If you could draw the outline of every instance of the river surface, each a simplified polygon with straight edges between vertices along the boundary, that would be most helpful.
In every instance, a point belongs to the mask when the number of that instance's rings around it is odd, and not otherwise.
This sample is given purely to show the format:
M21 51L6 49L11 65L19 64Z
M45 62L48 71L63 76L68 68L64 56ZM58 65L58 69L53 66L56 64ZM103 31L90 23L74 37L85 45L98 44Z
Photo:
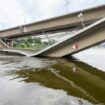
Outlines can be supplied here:
M105 49L103 48L93 48L74 55L78 60L72 60L60 59L40 58L28 57L16 56L12 56L0 55L0 105L105 105Z

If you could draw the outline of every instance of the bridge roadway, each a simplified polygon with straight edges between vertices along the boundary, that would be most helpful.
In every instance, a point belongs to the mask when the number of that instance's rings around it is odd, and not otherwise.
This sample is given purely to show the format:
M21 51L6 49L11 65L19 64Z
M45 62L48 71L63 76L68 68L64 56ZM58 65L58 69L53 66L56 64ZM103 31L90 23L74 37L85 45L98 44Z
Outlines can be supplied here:
M79 13L83 13L83 16L82 17L84 21L85 25L91 24L92 23L104 17L105 17L105 5L100 5L102 6L98 6L93 8L87 9L72 13L57 17L41 21L25 25L19 26L13 28L2 30L0 32L0 38L7 38L11 39L13 38L22 37L30 35L37 35L48 32L61 31L65 29L69 29L68 28L72 30L73 29L76 27L82 27L81 20L78 16Z
M19 51L21 50L5 49L0 50L2 51L15 52L28 56L41 56L56 57L61 57L74 54L81 51L96 45L101 43L105 41L105 17L96 22L88 26L81 30L76 33L73 34L72 37L70 36L67 38L50 46L38 52L30 52L30 53ZM78 47L77 49L73 49L72 45L75 43L77 43Z

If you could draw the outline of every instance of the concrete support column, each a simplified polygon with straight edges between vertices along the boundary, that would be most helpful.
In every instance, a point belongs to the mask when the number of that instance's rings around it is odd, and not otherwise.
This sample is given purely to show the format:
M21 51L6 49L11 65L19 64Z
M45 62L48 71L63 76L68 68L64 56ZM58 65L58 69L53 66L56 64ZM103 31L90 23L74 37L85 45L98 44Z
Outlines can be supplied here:
M0 48L4 48L3 47L0 43Z
M13 48L13 41L12 40L8 40L7 43L8 46L12 48Z

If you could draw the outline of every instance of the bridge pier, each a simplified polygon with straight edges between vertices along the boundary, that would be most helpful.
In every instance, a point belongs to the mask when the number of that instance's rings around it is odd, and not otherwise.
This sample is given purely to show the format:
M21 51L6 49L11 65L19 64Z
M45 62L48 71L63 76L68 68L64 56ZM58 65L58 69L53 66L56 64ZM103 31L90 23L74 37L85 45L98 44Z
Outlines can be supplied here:
M6 42L9 47L13 48L13 41L11 40L9 40Z

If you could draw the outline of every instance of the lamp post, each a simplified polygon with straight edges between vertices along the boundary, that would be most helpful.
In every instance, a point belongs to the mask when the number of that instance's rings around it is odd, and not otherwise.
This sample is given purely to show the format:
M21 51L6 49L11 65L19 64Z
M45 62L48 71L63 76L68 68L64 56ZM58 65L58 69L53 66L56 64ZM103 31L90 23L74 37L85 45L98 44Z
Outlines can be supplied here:
M24 24L25 26L25 15L22 15L23 26Z
M83 14L81 13L79 14L78 15L78 16L81 20L83 27L84 29L85 27L85 26L82 16L83 18Z
M65 0L66 4L66 13L70 12L69 11L69 1L67 0Z
M25 26L26 22L26 18L25 15L22 15L23 25L23 31L26 32L26 27Z

